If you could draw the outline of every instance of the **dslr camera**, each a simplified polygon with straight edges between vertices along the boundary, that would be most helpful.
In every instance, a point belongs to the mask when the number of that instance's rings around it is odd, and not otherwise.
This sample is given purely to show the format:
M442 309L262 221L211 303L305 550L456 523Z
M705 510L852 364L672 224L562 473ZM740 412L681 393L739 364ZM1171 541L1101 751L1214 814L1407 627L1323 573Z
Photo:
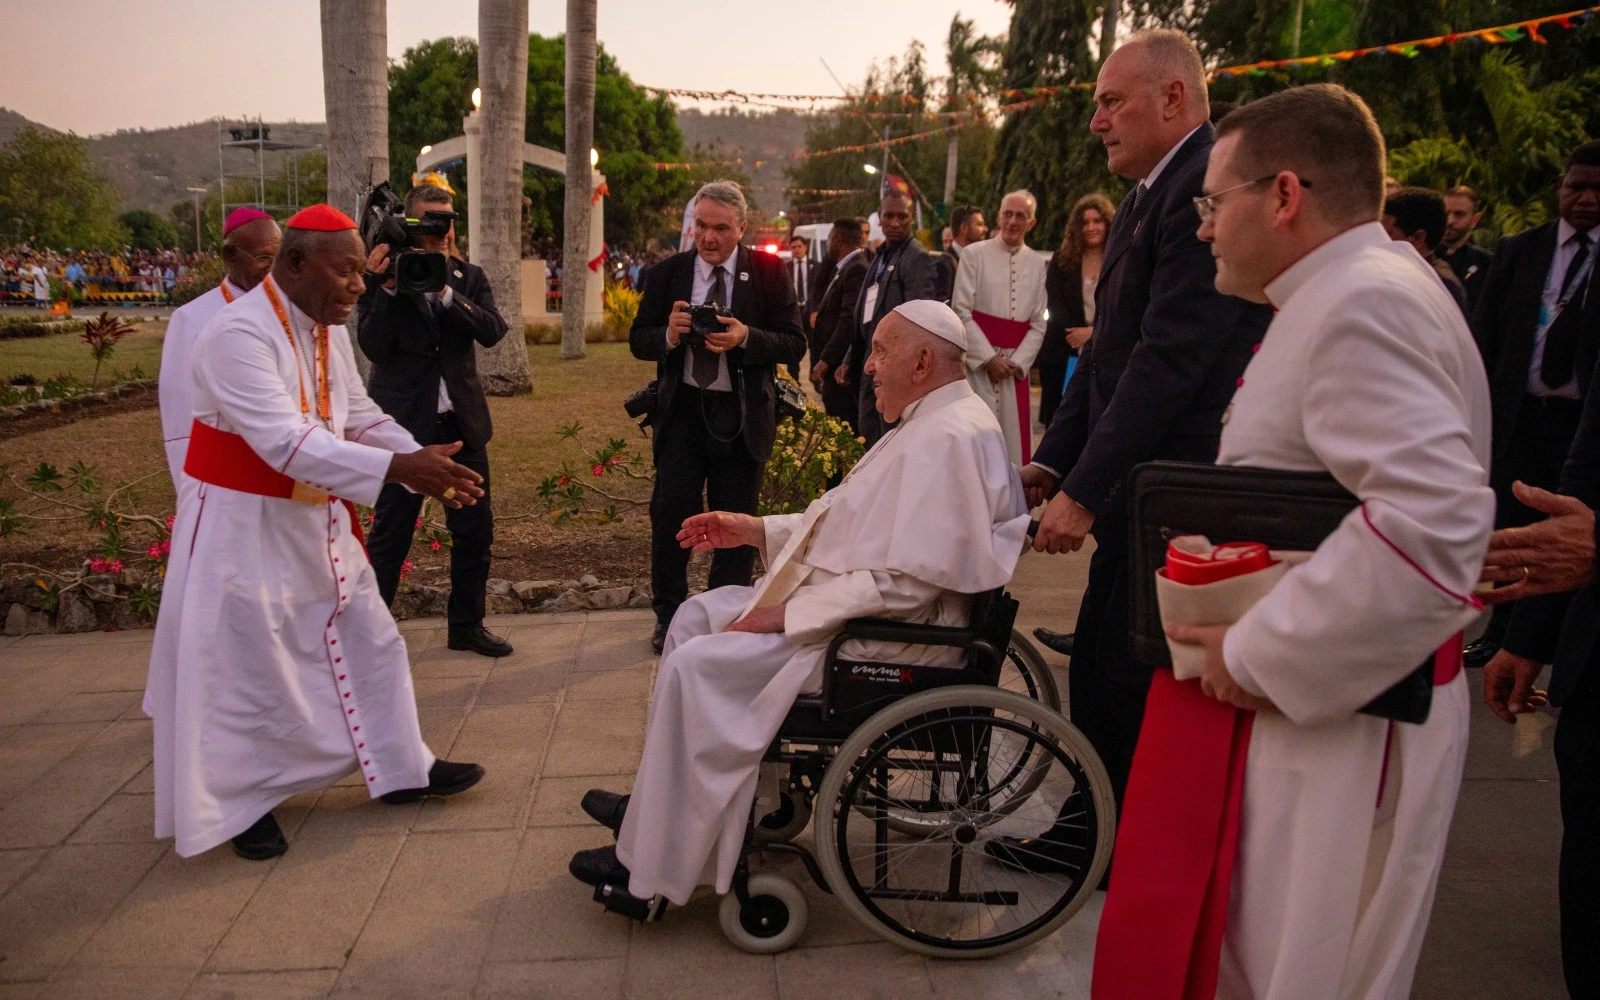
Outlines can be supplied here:
M706 335L725 331L727 327L720 322L720 318L731 316L732 312L726 308L716 304L708 303L689 306L687 310L690 318L691 329L682 339L683 343L693 347L703 347Z
M419 249L419 237L445 237L457 216L454 212L429 210L419 219L406 217L403 202L386 181L370 190L364 200L360 223L360 232L369 254L379 243L390 246L390 272L395 278L397 292L436 293L445 289L448 266L446 255L442 252Z

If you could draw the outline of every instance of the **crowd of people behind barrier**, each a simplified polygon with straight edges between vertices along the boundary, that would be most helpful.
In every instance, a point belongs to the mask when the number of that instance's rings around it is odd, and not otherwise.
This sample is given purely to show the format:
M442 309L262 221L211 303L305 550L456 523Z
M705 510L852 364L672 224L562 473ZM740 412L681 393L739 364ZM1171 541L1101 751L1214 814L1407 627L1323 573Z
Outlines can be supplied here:
M214 259L214 254L133 250L121 252L82 250L55 251L22 245L0 249L0 303L48 308L70 288L73 300L84 304L166 303L175 288L193 279L194 272Z

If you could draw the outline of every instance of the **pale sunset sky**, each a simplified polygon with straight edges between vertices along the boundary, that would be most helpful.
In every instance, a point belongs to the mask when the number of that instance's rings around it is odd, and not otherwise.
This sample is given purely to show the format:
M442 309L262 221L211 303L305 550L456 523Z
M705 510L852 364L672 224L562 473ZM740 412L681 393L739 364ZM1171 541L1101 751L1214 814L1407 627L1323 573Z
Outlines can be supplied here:
M318 0L158 0L60 0L26 4L5 0L0 37L0 104L50 127L91 135L123 128L171 126L216 117L316 121L324 120ZM902 54L913 38L924 42L931 73L943 71L945 39L952 14L961 13L986 34L1003 34L1011 11L1001 0L764 0L719 4L704 0L599 0L599 39L636 83L665 87L816 94L840 93L819 57L848 85L859 84L871 62ZM392 60L420 41L450 35L476 35L475 0L388 0L388 48ZM565 31L565 3L531 0L529 31L550 36Z

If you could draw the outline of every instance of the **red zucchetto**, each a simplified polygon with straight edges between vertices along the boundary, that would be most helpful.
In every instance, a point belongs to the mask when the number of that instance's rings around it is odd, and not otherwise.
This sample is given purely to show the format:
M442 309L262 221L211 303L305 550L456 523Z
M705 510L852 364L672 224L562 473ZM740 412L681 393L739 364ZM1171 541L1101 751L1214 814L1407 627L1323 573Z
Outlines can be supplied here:
M323 203L310 206L298 212L290 218L286 224L287 228L313 231L332 232L357 229L357 223L346 214L330 205Z
M239 207L230 213L224 223L222 234L224 238L237 228L254 221L273 218L269 214L259 209L251 207Z

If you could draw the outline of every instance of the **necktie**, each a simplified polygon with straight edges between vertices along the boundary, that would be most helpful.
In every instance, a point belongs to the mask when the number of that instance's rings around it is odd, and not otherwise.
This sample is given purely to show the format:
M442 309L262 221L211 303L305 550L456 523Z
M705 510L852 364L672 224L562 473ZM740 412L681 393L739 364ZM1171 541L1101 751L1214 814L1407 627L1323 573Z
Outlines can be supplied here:
M1579 330L1578 315L1582 308L1569 309L1568 305L1573 298L1580 298L1577 280L1589 255L1591 238L1586 232L1574 236L1577 249L1564 274L1558 298L1559 312L1546 331L1545 345L1540 374L1541 380L1552 389L1560 388L1573 378Z
M719 372L718 355L700 347L692 347L693 375L697 387L704 389L709 388L717 379ZM725 268L719 265L713 268L713 282L704 303L719 306L725 306Z

